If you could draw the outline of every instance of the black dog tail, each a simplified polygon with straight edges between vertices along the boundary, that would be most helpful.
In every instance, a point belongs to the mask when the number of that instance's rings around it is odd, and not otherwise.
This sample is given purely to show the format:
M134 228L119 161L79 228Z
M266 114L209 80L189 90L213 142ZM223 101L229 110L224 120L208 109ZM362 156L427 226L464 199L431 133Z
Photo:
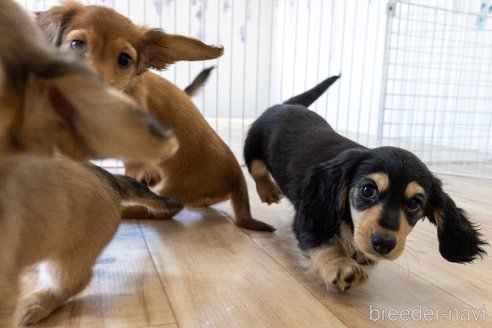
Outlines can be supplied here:
M322 95L332 84L340 78L341 74L330 77L320 83L313 88L301 94L295 96L283 102L283 104L302 105L308 107Z
M151 191L146 185L128 176L120 175L113 175L117 182L118 186L118 190L121 196L122 218L141 219L165 219L170 218L183 209L183 205L169 198L160 196Z
M215 67L216 66L212 66L210 67L205 69L200 72L195 78L190 85L189 85L183 90L191 97L192 97L196 95L197 91L203 87L207 81L212 71Z
M169 198L159 196L150 190L147 186L131 177L123 175L112 174L100 167L91 163L86 163L85 166L89 169L114 190L115 193L120 197L120 201L122 213L122 218L130 219L165 219L170 218L183 209L183 205Z

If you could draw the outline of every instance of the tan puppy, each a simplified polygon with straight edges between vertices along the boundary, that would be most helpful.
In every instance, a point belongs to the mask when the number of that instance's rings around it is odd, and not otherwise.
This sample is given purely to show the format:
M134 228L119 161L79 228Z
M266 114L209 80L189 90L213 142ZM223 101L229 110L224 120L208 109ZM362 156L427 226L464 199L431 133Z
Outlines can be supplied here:
M180 143L180 148L175 156L170 160L153 165L141 160L136 162L126 161L125 165L127 174L152 186L155 191L164 196L170 197L186 205L195 206L207 206L230 199L234 208L237 225L249 229L273 231L272 227L251 217L249 202L245 180L240 167L232 152L209 125L184 92L169 82L155 74L146 71L150 68L163 69L167 65L182 60L192 61L216 58L222 55L223 49L206 45L197 40L177 35L167 34L157 29L150 29L136 26L131 21L109 8L98 6L84 6L74 1L66 1L60 6L56 6L46 12L38 13L38 22L51 42L65 50L77 54L83 62L98 72L107 83L116 87L134 97L141 106L154 115L162 123L174 131Z
M0 327L14 327L13 321L19 290L19 277L23 269L40 262L37 288L27 296L27 308L21 310L21 323L25 325L38 322L88 285L92 275L92 267L105 246L109 243L117 229L120 219L121 201L136 202L148 204L157 214L166 213L170 205L166 200L154 194L146 187L129 176L114 176L99 167L88 164L84 165L61 157L47 157L27 155L4 155L0 161L0 179L2 186L0 193L0 229L2 244L0 251Z
M80 159L96 157L141 158L150 157L154 158L165 157L177 150L177 140L169 130L165 130L150 116L136 110L138 105L128 97L106 86L84 67L61 58L46 44L41 34L12 1L2 2L0 16L0 32L2 36L0 50L0 102L1 106L0 127L0 152L25 150L39 152L50 152L58 150L72 157ZM26 22L25 28L20 22Z
M153 194L145 187L130 177L114 176L91 164L80 164L62 157L46 157L55 153L61 153L79 159L108 156L127 159L142 158L149 160L161 160L170 156L177 150L178 144L172 133L162 128L149 116L135 110L136 106L131 99L107 87L86 69L59 56L43 42L43 38L29 18L14 1L2 0L0 4L0 32L2 36L0 50L0 181L2 186L0 193L0 328L16 327L15 315L19 290L19 277L25 267L40 262L38 287L27 298L28 307L22 313L22 324L36 323L85 287L90 280L94 262L115 232L120 221L120 202L125 201L131 203L138 202L161 213L172 207L168 201Z

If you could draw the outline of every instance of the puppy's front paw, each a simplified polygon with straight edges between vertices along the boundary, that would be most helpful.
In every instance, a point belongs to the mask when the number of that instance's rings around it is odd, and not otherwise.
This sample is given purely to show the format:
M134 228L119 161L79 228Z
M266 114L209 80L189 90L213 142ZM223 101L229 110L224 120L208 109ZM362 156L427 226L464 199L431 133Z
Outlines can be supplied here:
M160 172L156 170L147 170L136 179L141 182L150 187L152 187L158 184L162 179Z
M323 279L328 289L329 288L334 288L343 291L350 289L351 287L355 287L363 283L368 277L359 264L352 259L348 258L340 258L336 263L325 266L320 272Z
M129 176L146 185L152 187L158 184L163 178L160 170L157 166L150 164L143 164L125 163L125 175Z

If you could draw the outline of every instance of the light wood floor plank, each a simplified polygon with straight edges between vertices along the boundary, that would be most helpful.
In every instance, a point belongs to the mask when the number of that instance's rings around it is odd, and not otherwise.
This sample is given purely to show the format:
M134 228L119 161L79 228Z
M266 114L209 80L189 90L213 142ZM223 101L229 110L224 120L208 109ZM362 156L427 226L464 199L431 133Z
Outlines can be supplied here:
M420 222L411 236L407 254L411 254L398 261L401 265L412 267L412 271L472 306L485 305L487 309L492 309L492 258L488 256L471 264L463 265L450 263L443 260L437 253L438 245L435 227L427 222ZM492 244L492 224L489 216L492 211L492 204L485 201L492 192L492 181L453 177L445 177L449 193L460 207L464 208L472 219L480 225L484 239ZM488 254L492 253L491 245L485 247ZM488 316L492 319L492 313L488 312ZM474 193L475 197L470 195Z
M133 328L174 323L176 322L165 293L148 252L138 225L131 221L121 225L115 238L106 249L97 262L94 269L94 276L88 288L66 304L41 323L31 327L56 328L80 327L103 328Z
M303 260L296 246L296 242L291 230L293 208L285 199L278 205L257 205L253 209L259 219L263 219L275 209L275 221L265 220L278 228L274 237L262 237L253 232L249 235L280 263L321 301L348 326L354 327L367 326L412 326L415 322L405 322L401 320L397 322L385 321L370 322L370 307L404 309L418 309L419 307L433 309L440 308L450 310L462 311L466 313L467 309L472 309L483 314L482 320L467 322L456 320L449 322L443 313L440 319L424 323L431 326L466 326L487 327L491 318L487 309L492 308L492 272L491 261L489 257L472 265L460 265L447 262L439 255L435 227L427 222L420 222L410 236L407 249L397 262L383 262L369 269L370 278L367 284L358 290L352 291L343 295L327 293L316 277L309 277L299 264ZM477 222L484 223L483 233L488 241L492 240L492 229L485 228L490 222L480 214L492 212L492 204L486 205L485 198L490 190L486 181L483 186L475 181L476 189L475 197L469 197L479 201L471 203L466 197L460 197L450 189L450 193L461 206L467 209ZM460 190L454 183L464 183L461 181L455 182L451 176L451 185ZM478 215L477 206L482 212ZM256 201L255 195L250 196Z
M401 320L394 322L388 319L381 321L370 321L371 309L396 309L400 311L404 309L435 309L439 308L463 310L469 308L481 308L487 291L478 294L476 290L469 293L475 296L469 296L466 303L465 301L443 289L448 288L455 292L463 287L463 281L453 282L452 278L441 279L442 283L436 285L413 271L416 269L410 261L406 266L390 262L382 262L374 266L367 266L366 268L370 276L368 282L360 288L344 293L328 293L317 277L309 276L299 263L302 263L302 257L294 247L295 243L294 237L289 233L275 238L261 237L255 239L264 249L280 263L303 285L333 313L349 327L403 327L414 326L415 322L411 321L405 322ZM446 318L441 318L435 322L425 324L435 326L458 327L463 326L462 322L455 321L447 322ZM482 321L472 322L472 326L481 327L488 327L489 323Z
M342 323L323 306L279 265L263 251L241 230L236 227L219 212L211 209L193 211L185 210L173 220L162 222L151 222L143 224L146 228L144 234L166 289L180 327L345 327Z
M490 256L472 265L450 264L439 255L435 227L427 222L419 222L409 237L407 247L401 258L394 262L383 262L368 270L370 277L367 283L360 288L344 293L328 292L317 277L309 276L301 266L302 259L291 230L293 207L284 199L281 204L269 206L261 203L251 180L248 176L253 216L274 225L278 230L273 234L246 231L238 228L222 213L232 214L230 203L225 203L208 210L185 210L174 220L155 222L125 222L95 267L95 276L90 286L82 293L36 327L144 328L211 327L452 327L492 327L492 260ZM492 203L489 199L492 194L492 181L443 176L445 188L460 207L464 208L476 222L480 223L486 239L492 242ZM438 307L442 311L456 309L462 315L466 309L479 311L484 305L487 317L469 321L451 320L443 314L437 315ZM430 320L390 320L387 310L394 309L400 312L407 309L418 315L420 310L430 309L435 316ZM381 314L386 309L385 320L370 320Z

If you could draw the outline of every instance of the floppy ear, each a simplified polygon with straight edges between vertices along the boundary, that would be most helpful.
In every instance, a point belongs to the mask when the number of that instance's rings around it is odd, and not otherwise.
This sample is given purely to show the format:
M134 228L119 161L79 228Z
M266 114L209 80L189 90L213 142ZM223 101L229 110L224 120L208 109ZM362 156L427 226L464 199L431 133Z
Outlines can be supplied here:
M21 127L23 131L19 141L25 143L28 138L31 144L25 144L24 148L30 148L35 151L40 147L45 151L58 150L68 156L77 159L108 158L116 158L130 160L157 160L164 159L174 154L179 146L173 132L162 127L149 115L139 111L134 101L125 95L105 85L87 69L81 65L69 62L60 61L48 65L45 69L34 73L26 88L26 102L24 106L24 123Z
M433 176L432 181L433 190L429 199L429 203L426 209L426 215L431 222L437 225L437 230L439 242L439 250L442 256L448 261L462 263L471 262L478 257L483 257L486 253L482 246L489 244L483 240L476 226L470 222L462 209L458 208L449 195L442 190L442 182Z
M302 183L302 188L300 200L296 206L296 213L294 223L294 229L301 249L309 249L320 245L329 241L338 230L343 218L350 217L349 200L349 188L350 181L358 164L367 156L368 152L360 149L353 149L344 152L334 159L311 168Z
M70 22L73 16L83 8L83 5L75 1L63 1L61 6L54 6L47 11L37 12L35 14L38 25L49 42L53 44L57 47L61 46L63 40L63 36L67 26Z
M223 53L223 48L207 45L198 40L180 35L168 34L159 29L150 29L145 32L139 51L142 57L139 63L139 73L144 72L147 68L164 69L168 64L172 64L178 61L195 61L219 58Z

